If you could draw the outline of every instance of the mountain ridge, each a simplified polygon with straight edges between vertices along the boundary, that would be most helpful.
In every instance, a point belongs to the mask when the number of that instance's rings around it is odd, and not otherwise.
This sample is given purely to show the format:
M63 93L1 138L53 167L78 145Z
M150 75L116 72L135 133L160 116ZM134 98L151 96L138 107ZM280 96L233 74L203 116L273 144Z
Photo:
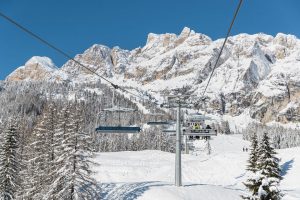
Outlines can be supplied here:
M272 36L260 33L251 35L244 33L229 37L220 60L209 85L206 95L209 99L202 108L206 107L209 113L218 113L224 115L237 116L242 114L248 108L250 117L264 123L275 121L282 123L294 122L298 120L297 116L300 111L300 104L297 98L300 94L300 40L294 36L282 33ZM118 47L110 48L106 46L96 44L89 48L81 54L77 54L74 58L86 66L116 83L140 92L148 92L157 99L161 99L161 93L169 93L173 90L180 88L182 92L187 92L201 97L221 46L223 39L213 40L209 37L185 27L179 35L171 33L161 34L149 33L145 46L130 50L125 50ZM29 76L32 80L40 80L45 79L57 81L68 80L79 82L99 81L99 78L86 69L79 67L74 61L70 60L59 69L55 69L50 75L43 73L37 77ZM23 80L12 73L7 80ZM24 77L28 80L28 76L22 72Z

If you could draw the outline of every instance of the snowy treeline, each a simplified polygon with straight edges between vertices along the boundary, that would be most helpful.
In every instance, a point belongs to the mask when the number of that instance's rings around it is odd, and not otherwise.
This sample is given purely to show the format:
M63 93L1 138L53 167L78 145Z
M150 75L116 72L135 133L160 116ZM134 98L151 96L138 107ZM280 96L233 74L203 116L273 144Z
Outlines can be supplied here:
M153 150L160 150L170 152L174 152L175 143L174 139L167 134L166 133L162 133L160 129L156 128L150 128L145 130L138 134L129 134L131 135L123 134L115 134L95 133L94 140L94 151L106 152L127 151Z
M253 124L248 125L248 127L242 131L243 137L244 139L249 140L251 139L251 134L252 136L255 132L260 140L262 137L264 133L268 133L269 137L270 137L270 141L274 147L275 148L279 149L284 148L288 148L293 147L300 146L300 131L299 129L287 128L280 126L265 126L261 124L255 123L251 123Z
M2 89L0 91L0 125L4 126L12 118L17 118L21 119L23 125L25 126L24 129L32 128L36 120L36 116L41 114L46 99L42 94L45 86L46 89L48 85L38 84L23 82L16 83L7 83L2 85Z

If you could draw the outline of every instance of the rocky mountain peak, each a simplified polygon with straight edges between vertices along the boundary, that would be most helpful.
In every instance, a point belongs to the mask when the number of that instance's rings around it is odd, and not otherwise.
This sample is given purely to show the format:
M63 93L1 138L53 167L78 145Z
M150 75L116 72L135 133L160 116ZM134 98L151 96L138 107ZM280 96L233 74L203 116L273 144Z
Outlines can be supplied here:
M36 64L44 68L46 69L44 70L55 70L56 68L55 64L53 62L50 58L43 56L45 57L38 56L34 56L28 60L25 64L25 66L36 65Z
M51 59L47 57L34 56L27 61L24 66L19 67L6 78L6 81L12 81L33 80L44 80L45 78L49 78L52 73L57 70L55 65Z
M159 34L149 33L148 36L146 44L143 48L142 51L149 51L153 54L161 51L165 52L169 50L173 49L182 44L186 42L188 46L202 45L211 43L211 39L207 36L203 34L197 33L189 28L188 27L184 27L180 34L178 35L171 33Z
M278 44L288 48L292 48L296 46L299 42L295 36L293 35L288 34L278 33L275 37L273 41L274 44Z

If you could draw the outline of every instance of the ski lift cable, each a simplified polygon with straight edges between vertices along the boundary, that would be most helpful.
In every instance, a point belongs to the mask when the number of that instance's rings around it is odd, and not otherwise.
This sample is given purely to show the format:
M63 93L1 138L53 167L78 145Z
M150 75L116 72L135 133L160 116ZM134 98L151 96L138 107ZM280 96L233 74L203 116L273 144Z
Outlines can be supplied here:
M216 68L220 58L223 50L230 34L232 28L238 13L242 4L243 0L240 0L238 5L235 11L234 16L231 22L230 26L228 30L224 41L222 45L221 49L219 53L216 61L212 71L209 78L206 86L203 92L202 96L204 96L205 93L211 80L213 74Z
M57 52L61 54L65 57L71 60L80 66L86 69L100 78L104 80L110 84L114 89L118 89L122 91L132 95L139 98L145 98L138 95L133 93L134 92L129 91L122 87L114 83L103 76L92 70L78 61L73 58L67 53L54 45L36 34L34 32L23 26L11 18L1 12L0 11L0 16L2 17L9 22L14 25L18 28L30 35L34 38L43 43L47 46L51 48Z

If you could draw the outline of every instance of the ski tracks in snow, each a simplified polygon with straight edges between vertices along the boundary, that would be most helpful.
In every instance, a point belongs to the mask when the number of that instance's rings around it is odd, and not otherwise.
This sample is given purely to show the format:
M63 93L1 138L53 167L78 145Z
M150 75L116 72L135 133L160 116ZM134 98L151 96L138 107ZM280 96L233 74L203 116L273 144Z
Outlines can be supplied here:
M147 182L127 183L102 183L100 184L102 200L134 200L143 195L144 192L150 189L150 187L154 187L167 186L171 184L169 184L157 182L152 181L154 182Z

